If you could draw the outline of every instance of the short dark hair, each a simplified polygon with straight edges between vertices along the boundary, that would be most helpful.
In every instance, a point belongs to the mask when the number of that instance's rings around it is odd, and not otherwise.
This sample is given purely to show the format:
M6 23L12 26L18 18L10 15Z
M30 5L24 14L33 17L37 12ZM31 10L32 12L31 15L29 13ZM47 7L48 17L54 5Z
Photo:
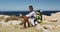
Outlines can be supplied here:
M30 5L29 8L32 7L32 8L34 7Z

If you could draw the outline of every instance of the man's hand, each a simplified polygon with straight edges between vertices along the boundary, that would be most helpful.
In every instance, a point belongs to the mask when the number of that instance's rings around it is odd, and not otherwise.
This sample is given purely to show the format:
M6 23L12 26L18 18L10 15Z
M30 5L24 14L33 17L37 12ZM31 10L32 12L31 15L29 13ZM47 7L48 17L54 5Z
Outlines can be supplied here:
M28 19L28 17L24 16L20 16L20 18L23 18L26 22Z
M23 18L23 16L20 16L20 18Z
M26 20L27 20L29 19L25 16L22 17Z

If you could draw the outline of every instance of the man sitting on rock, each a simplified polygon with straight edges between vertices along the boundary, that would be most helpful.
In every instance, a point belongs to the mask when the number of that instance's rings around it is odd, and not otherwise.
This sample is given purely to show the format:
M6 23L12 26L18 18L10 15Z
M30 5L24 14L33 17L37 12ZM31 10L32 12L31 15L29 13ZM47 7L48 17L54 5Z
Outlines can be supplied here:
M26 21L28 23L28 27L30 27L30 24L33 24L31 25L35 27L35 21L33 20L36 20L36 14L34 10L33 11L33 6L29 6L30 13L24 16L22 16L24 20L24 28L26 28ZM36 23L37 25L37 22Z

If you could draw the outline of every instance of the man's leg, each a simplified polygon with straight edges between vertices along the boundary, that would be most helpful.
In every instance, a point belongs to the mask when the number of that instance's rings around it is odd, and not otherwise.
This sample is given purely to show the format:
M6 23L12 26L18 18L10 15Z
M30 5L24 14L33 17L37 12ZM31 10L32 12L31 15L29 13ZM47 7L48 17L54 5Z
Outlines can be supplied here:
M24 23L24 28L26 28L27 18L25 17L23 17L24 20L23 25Z
M29 19L29 22L35 27L34 19Z
M27 18L24 18L24 26L26 29L26 23L28 23L28 27L30 27L30 24Z
M24 21L24 28L26 28L26 21Z
M30 26L30 25L29 21L27 21L28 25L29 28Z
M26 27L26 21L24 19L23 26L21 29L25 29Z
M38 24L37 21L34 21L35 26Z

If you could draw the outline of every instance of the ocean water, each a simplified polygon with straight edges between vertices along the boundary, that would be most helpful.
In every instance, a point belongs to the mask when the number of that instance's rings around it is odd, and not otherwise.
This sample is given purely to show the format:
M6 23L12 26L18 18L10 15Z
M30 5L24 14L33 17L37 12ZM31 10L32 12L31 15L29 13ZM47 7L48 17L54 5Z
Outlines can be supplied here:
M0 15L14 15L19 16L19 14L25 15L29 13L29 11L0 11Z
M41 12L43 14L41 15L45 15L49 16L53 13L55 13L60 12L60 11L45 11Z
M14 15L19 16L19 14L21 14L25 15L29 13L29 11L0 11L0 15ZM60 12L60 11L45 11L41 12L42 15L46 15L50 16L52 12L53 13Z

